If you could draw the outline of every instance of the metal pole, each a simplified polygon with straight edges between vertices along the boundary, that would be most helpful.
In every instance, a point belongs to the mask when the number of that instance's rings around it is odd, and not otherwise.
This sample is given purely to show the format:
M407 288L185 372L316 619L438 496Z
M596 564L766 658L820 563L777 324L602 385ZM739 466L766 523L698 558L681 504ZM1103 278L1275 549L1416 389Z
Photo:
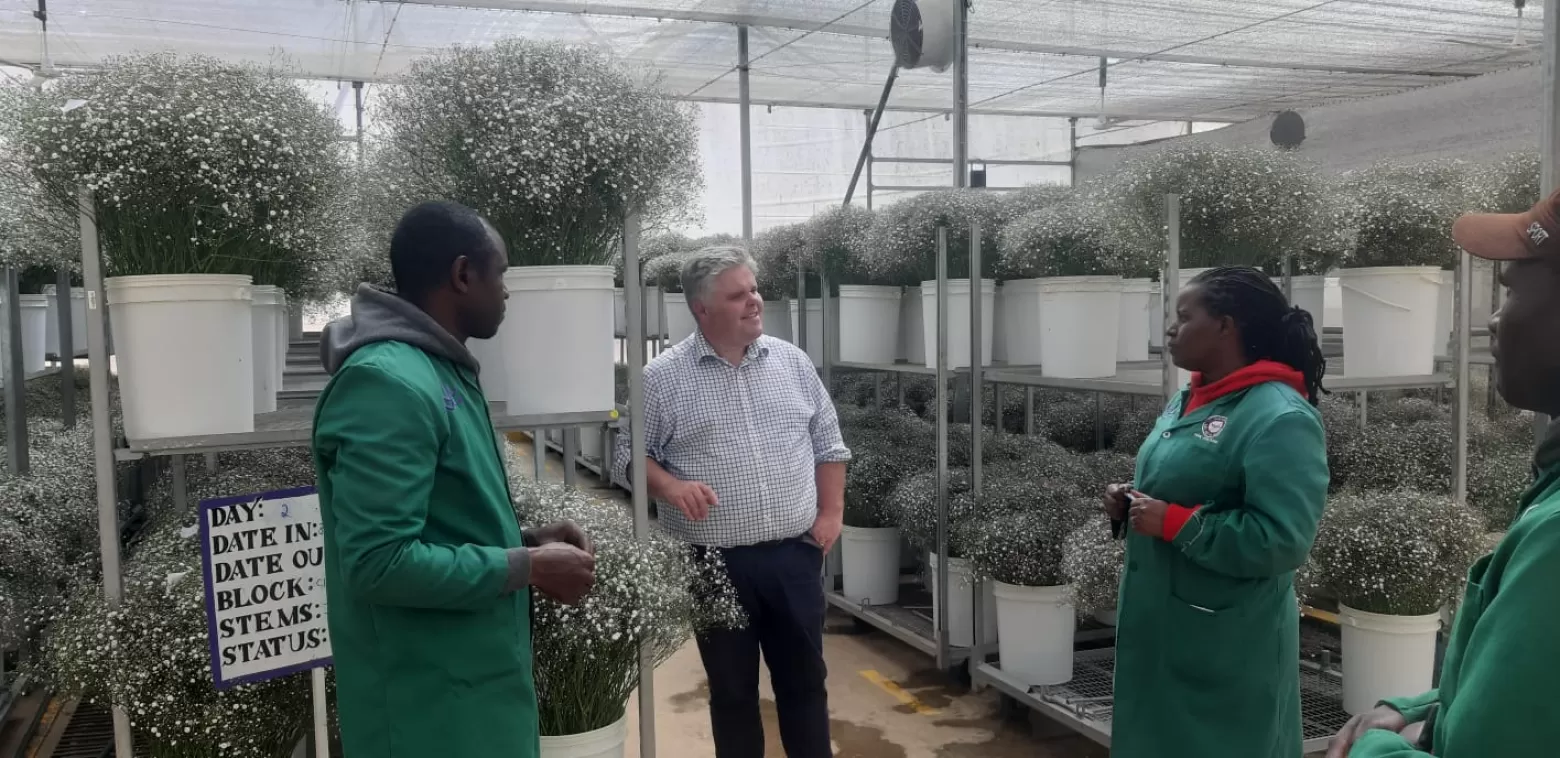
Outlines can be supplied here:
M820 354L821 377L826 391L832 391L831 377L832 371L831 367L833 352L836 348L831 332L831 327L838 329L830 315L830 286L826 269L820 264L818 276L820 284L820 325L821 329Z
M967 0L953 0L957 6L954 16L955 56L954 62L953 121L953 153L954 177L953 188L967 188L968 180L968 8Z
M170 466L171 470L171 487L176 513L183 515L189 513L189 508L187 480L187 460L185 455L176 454L171 456Z
M737 27L738 39L739 109L741 185L743 240L751 242L753 236L753 213L750 99L749 31L747 26L741 25Z
M564 483L566 487L573 488L578 487L576 467L579 456L578 444L579 436L579 429L575 427L562 428L562 452L564 472Z
M1560 186L1560 125L1560 79L1557 75L1557 67L1560 63L1560 7L1560 0L1544 0L1542 71L1542 88L1543 108L1541 112L1540 159L1541 196L1547 196ZM1534 427L1536 441L1541 443L1548 428L1549 418L1542 414L1535 414Z
M1293 256L1287 252L1283 255L1282 262L1282 288L1284 296L1289 303L1293 306Z
M643 368L645 364L644 326L638 305L641 298L639 253L640 215L630 212L625 220L623 235L623 256L628 344L628 374L630 426L630 462L628 466L635 535L637 539L647 539L650 531L649 506L644 462L646 453L645 426L641 419L644 407ZM655 703L653 681L655 662L651 650L642 647L639 665L639 696L640 757L656 758Z
M1491 304L1491 316L1500 310L1503 294L1501 283L1502 268L1500 262L1492 262ZM1488 417L1494 418L1499 401L1498 388L1493 376L1493 367L1491 367L1486 389L1486 413ZM1492 348L1493 346L1493 337L1490 338Z
M948 402L947 394L948 360L947 258L947 227L939 224L937 231L936 290L934 319L936 331L935 349L936 459L936 514L934 556L937 560L936 573L935 621L937 654L936 661L939 669L947 671L950 660L948 620L949 578L948 555Z
M982 447L983 375L983 280L981 276L981 229L979 221L971 221L969 247L970 323L970 361L971 493L978 513L981 501L983 453ZM985 580L976 580L972 587L973 630L970 661L974 664L984 663L984 645L986 634L983 605ZM1000 402L996 409L996 424L1000 429Z
M1034 412L1035 390L1034 386L1025 386L1024 391L1024 434L1032 437L1035 433L1035 417Z
M329 739L329 726L326 669L317 667L311 671L311 689L313 709L313 737L315 745L314 755L320 758L330 758Z
M842 205L849 206L852 200L856 186L864 168L870 164L873 141L883 114L886 109L886 104L898 75L899 68L897 61L893 66L881 92L877 107L869 113L867 131ZM868 208L871 209L871 180L869 169L868 188Z
M56 346L61 364L61 398L62 423L65 429L74 429L76 421L76 389L74 371L75 354L78 346L74 342L74 293L71 286L70 273L68 267L61 267L57 273L56 286L57 323L59 338Z
M8 266L4 273L4 297L5 349L3 369L7 431L7 458L9 471L14 475L26 475L29 470L29 447L27 437L26 380L19 297L19 271Z
M797 294L796 306L797 310L796 327L794 336L796 345L805 353L808 348L808 323L806 286L806 271L804 267L798 265L796 282Z
M1072 117L1068 119L1070 132L1069 143L1069 183L1072 187L1077 185L1077 160L1078 150L1077 117Z
M1168 236L1166 264L1161 289L1165 325L1175 323L1175 298L1178 285L1181 253L1180 224L1180 199L1178 195L1166 195L1166 205ZM1179 389L1178 374L1167 345L1161 350L1162 372L1162 391L1167 402Z
M546 453L546 429L532 429L533 449L533 462L535 479L539 482L544 480Z
M123 597L115 463L113 455L114 440L109 411L109 387L106 318L107 312L92 193L83 186L78 196L78 205L83 278L86 300L88 351L95 477L97 493L99 535L104 595L110 607L119 605ZM113 711L115 758L133 758L132 736L127 712L116 706Z
M1468 479L1467 481L1469 430L1470 378L1469 361L1472 303L1472 259L1465 252L1458 256L1456 283L1454 289L1454 320L1455 342L1454 362L1455 380L1454 421L1453 425L1454 437L1454 497L1459 502L1466 502Z

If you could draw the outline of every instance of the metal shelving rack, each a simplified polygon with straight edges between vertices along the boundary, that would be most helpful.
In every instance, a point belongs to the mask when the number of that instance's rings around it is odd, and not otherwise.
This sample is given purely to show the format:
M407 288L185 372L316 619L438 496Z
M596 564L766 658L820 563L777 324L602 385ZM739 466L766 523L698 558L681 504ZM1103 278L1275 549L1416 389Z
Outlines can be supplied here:
M185 456L230 451L309 445L312 431L312 408L290 408L257 415L253 432L175 438L115 440L110 420L106 314L102 269L91 195L84 190L79 198L84 284L87 291L87 325L98 508L105 597L114 605L123 598L121 547L117 507L116 461L163 455L171 458L175 507L188 512ZM565 429L574 440L579 426L614 421L625 408L593 413L509 415L503 402L489 405L496 432L529 431L535 440L544 440L546 429ZM642 396L642 368L644 361L643 321L640 309L641 287L625 285L625 296L630 304L628 320L631 397ZM645 657L641 663L640 701L653 709L641 713L641 741L643 756L654 758L653 661ZM314 745L328 744L325 671L313 670ZM625 282L638 282L638 214L630 214L624 223ZM113 712L115 758L132 758L131 730L127 714L118 707ZM648 507L642 482L633 495L636 538L648 537ZM642 456L644 447L642 430L634 430L633 448ZM574 468L566 453L566 484L574 485ZM317 395L319 390L301 390L292 399L307 400ZM545 453L537 456L536 472L540 478Z

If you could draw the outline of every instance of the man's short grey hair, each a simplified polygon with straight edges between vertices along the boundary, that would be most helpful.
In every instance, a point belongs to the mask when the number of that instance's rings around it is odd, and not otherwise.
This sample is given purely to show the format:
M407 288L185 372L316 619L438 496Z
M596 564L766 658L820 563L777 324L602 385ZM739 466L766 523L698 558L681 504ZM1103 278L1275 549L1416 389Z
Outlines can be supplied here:
M703 301L707 295L711 281L726 271L743 265L756 274L757 268L755 261L745 249L735 246L716 246L702 249L688 255L681 269L680 280L687 304L691 308L695 302Z

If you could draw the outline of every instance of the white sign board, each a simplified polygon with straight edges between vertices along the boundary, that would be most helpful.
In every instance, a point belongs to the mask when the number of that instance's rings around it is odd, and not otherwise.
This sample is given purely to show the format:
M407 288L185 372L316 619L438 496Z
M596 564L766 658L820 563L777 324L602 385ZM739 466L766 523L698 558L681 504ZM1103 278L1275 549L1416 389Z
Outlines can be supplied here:
M270 679L330 664L331 652L327 624L322 530L317 492L312 487L203 501L200 508L200 530L213 678L219 689Z

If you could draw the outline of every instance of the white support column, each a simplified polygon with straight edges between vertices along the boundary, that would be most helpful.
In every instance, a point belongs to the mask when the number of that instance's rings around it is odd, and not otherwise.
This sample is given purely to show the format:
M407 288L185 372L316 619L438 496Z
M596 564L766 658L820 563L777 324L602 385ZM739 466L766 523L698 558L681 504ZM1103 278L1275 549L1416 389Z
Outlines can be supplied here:
M744 241L752 242L753 234L752 156L751 151L751 114L749 64L748 26L738 26L739 117L740 141L741 191L743 236Z

